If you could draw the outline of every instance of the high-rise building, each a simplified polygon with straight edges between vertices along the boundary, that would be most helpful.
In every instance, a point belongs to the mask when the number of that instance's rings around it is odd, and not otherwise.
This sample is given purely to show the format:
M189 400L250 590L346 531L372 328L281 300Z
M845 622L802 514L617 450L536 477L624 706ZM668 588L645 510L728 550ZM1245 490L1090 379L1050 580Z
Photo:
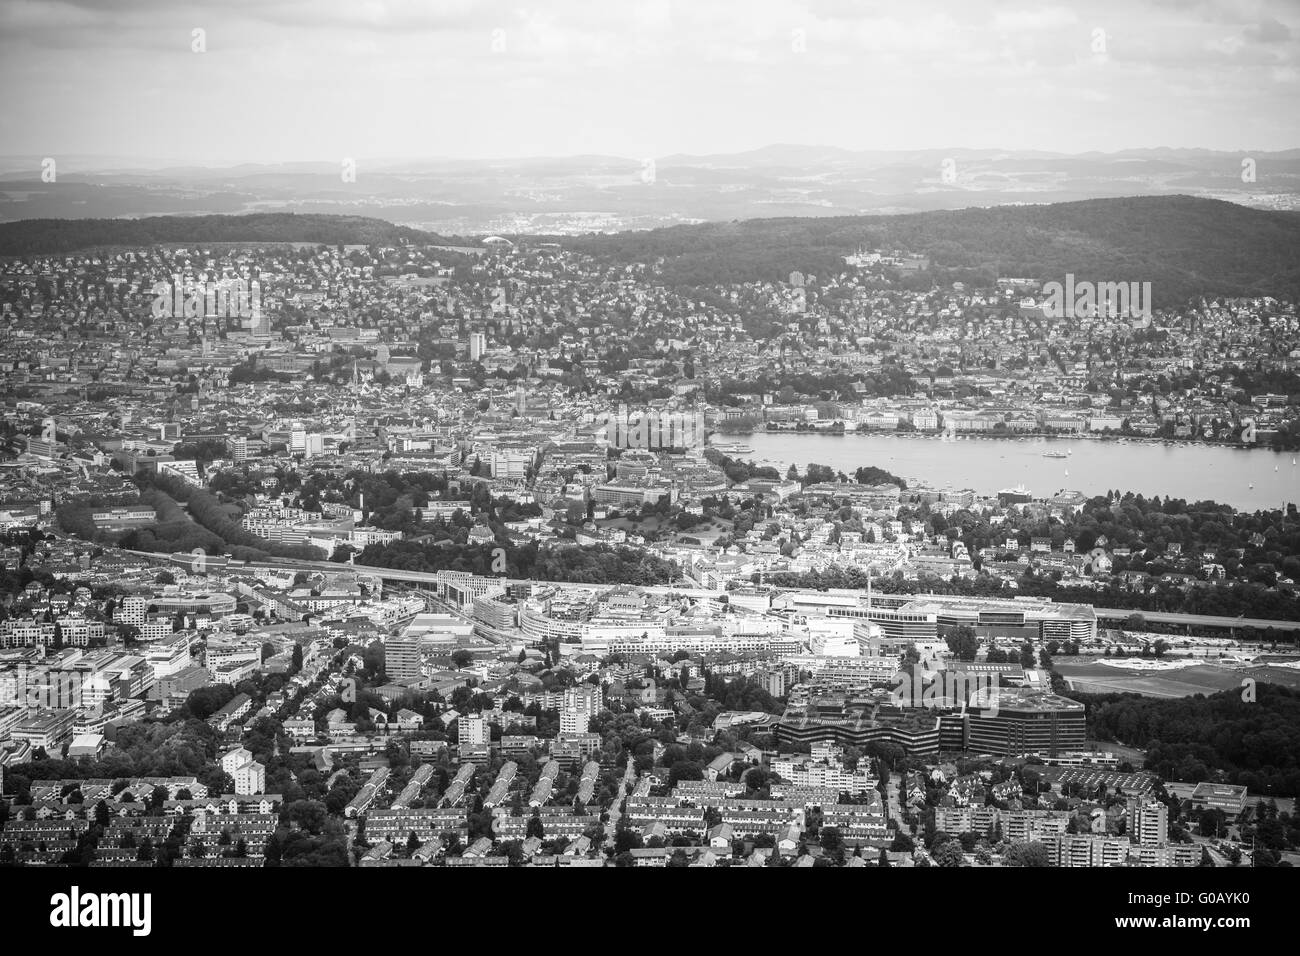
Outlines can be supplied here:
M1144 801L1134 798L1129 800L1128 809L1129 818L1128 831L1132 842L1142 845L1160 845L1168 842L1168 807L1161 802L1152 800Z
M560 713L560 732L566 735L587 733L589 729L590 715L583 711L566 709Z
M471 332L469 338L470 361L478 361L487 352L487 341L485 333L481 332Z
M592 684L578 684L565 689L560 716L560 729L562 734L584 734L588 732L591 717L598 712L600 705L600 690Z
M459 745L464 746L488 746L490 742L490 725L487 719L481 714L461 716L458 721Z
M420 677L422 659L419 635L401 635L387 638L385 642L385 670L389 680L393 681Z

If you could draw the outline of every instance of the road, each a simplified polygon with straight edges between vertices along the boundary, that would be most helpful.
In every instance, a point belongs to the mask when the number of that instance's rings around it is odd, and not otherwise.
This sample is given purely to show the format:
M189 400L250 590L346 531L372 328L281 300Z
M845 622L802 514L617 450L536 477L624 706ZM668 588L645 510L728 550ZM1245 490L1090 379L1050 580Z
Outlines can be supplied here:
M617 822L620 816L619 807L624 796L624 792L627 788L627 784L636 782L635 762L629 752L629 758L626 765L625 772L616 795L609 808L609 817L605 828L607 844L612 847L615 839Z
M1096 607L1095 611L1099 619L1123 621L1136 613L1151 622L1227 628L1238 627L1271 628L1290 631L1300 631L1300 621L1295 621L1149 611ZM385 580L429 585L438 583L437 573L294 559L277 559L247 562L247 567L284 571L317 570L339 573L347 571L374 574ZM533 585L542 584L561 586L572 590L606 591L609 585L515 579L500 577L501 586L521 584ZM654 594L674 594L689 597L708 598L718 596L726 591L660 586L651 586L643 589ZM171 555L127 550L131 554L163 561L169 560Z
M1210 626L1228 628L1236 627L1273 628L1284 630L1300 630L1300 621L1292 621L1178 613L1179 612L1160 612L1096 607L1095 611L1099 619L1116 620L1124 620L1136 613L1149 622Z
M887 796L886 817L896 821L900 830L904 827L902 820L902 810L900 796L900 792L903 785L903 778L901 774L891 773L886 786Z

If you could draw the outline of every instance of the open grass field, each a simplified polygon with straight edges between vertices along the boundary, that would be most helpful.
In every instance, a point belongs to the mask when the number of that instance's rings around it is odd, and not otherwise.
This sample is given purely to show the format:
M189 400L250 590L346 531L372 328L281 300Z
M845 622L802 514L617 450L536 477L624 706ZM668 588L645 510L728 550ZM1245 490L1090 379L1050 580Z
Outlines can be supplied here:
M1212 693L1240 687L1242 680L1249 674L1232 668L1216 665L1200 664L1164 670L1134 670L1098 663L1095 659L1068 658L1055 661L1055 668L1076 690L1087 693L1133 693L1148 696L1170 698Z
M1215 664L1198 664L1158 671L1134 670L1098 663L1095 658L1059 658L1053 663L1056 669L1075 690L1087 693L1132 693L1155 697L1179 697L1197 694L1209 694L1242 687L1242 683L1247 677L1261 683L1273 683L1293 689L1300 689L1300 669L1265 665L1251 666L1227 666Z

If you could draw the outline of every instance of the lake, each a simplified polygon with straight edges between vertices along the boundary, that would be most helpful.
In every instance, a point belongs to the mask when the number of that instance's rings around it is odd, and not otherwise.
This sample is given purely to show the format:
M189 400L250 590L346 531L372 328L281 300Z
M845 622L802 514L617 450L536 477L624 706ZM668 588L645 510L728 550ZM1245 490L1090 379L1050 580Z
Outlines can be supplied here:
M1218 501L1246 511L1284 507L1284 503L1300 503L1300 468L1293 453L1195 444L1054 438L997 439L848 434L842 436L791 432L764 432L751 435L713 436L718 443L749 446L752 454L731 453L732 457L778 466L783 474L792 462L802 473L810 462L830 466L851 476L857 467L875 465L910 482L914 479L937 488L970 488L984 495L1021 485L1038 497L1072 489L1092 496L1116 489L1152 496ZM1067 458L1045 458L1047 451L1069 453Z

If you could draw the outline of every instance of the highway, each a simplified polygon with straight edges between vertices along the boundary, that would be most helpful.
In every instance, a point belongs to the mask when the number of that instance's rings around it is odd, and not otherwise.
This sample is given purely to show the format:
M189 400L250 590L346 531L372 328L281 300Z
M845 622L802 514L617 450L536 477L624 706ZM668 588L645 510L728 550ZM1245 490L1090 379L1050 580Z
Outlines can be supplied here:
M1105 620L1122 621L1134 614L1140 614L1147 622L1228 628L1238 627L1269 628L1290 631L1300 631L1300 621L1296 621L1134 610L1095 607L1097 618ZM294 559L277 559L269 561L249 561L245 567L292 572L307 570L317 570L339 573L348 571L373 574L385 580L429 585L437 583L437 573ZM611 585L528 580L500 577L501 585L554 585L572 589L599 591L607 589ZM710 598L726 592L667 586L650 586L643 589L656 595L669 593L694 598ZM157 560L168 561L171 555L128 550L128 553Z
M1095 607L1095 611L1099 619L1114 620L1124 620L1135 614L1140 614L1147 622L1210 626L1228 628L1236 627L1273 628L1284 630L1300 630L1300 621L1293 621L1190 614L1175 612L1160 612L1129 609L1114 609Z
M336 574L350 572L374 575L384 580L424 585L438 584L438 572L422 572L363 565L353 565L330 562L293 559L275 559L266 561L249 561L231 565L232 569L245 568L291 572L317 570ZM503 587L511 585L562 586L567 589L598 591L606 590L613 585L509 578L502 576L497 579ZM640 589L653 593L703 598L715 597L726 592L673 586L644 586ZM170 562L172 556L168 554L125 550L123 552L147 558Z

